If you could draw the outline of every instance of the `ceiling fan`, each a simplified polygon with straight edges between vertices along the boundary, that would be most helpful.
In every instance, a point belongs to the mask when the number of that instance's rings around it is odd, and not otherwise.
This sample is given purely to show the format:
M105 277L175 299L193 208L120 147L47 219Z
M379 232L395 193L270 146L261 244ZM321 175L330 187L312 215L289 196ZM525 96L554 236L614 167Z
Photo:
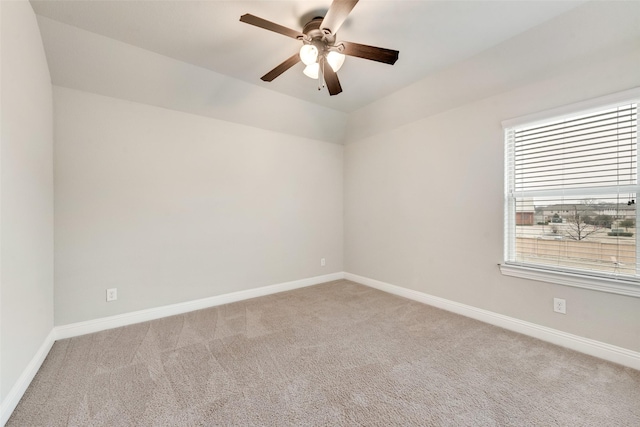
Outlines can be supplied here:
M336 42L336 34L348 15L355 6L359 0L333 0L332 4L324 17L315 17L305 24L302 32L297 31L266 20L250 14L243 14L239 21L265 29L302 41L303 45L299 51L260 78L269 83L301 60L306 66L303 74L325 82L330 95L337 95L343 91L336 73L343 63L346 55L372 60L392 65L397 61L399 52L395 50L388 49L344 41Z

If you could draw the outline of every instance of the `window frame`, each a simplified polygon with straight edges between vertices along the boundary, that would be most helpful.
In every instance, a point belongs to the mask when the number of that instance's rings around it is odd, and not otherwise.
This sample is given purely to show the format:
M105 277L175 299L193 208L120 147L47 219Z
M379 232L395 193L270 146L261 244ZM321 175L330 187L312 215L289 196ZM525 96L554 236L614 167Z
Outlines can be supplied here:
M504 152L504 195L503 242L504 246L503 263L499 265L501 273L507 276L523 278L568 286L583 288L599 291L636 297L640 297L640 275L637 281L624 278L605 277L591 274L586 270L573 272L556 270L549 266L528 264L524 265L507 261L515 243L515 232L507 232L509 227L515 228L515 215L512 220L513 224L509 223L510 217L510 206L512 199L509 195L509 166L513 160L513 155L508 151L506 142L508 130L515 127L528 126L533 126L553 120L560 120L568 116L587 114L608 108L624 102L636 102L640 107L640 86L628 90L528 115L502 121ZM636 257L640 265L640 237L636 232ZM637 197L640 198L640 176L637 184L635 184ZM640 208L636 213L636 224L640 224Z

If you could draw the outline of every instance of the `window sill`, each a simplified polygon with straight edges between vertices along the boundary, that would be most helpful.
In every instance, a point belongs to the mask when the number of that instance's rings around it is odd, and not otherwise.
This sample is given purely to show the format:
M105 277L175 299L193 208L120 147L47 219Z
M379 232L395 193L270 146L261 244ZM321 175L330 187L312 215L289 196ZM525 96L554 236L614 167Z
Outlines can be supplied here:
M528 279L588 289L640 298L640 286L637 282L633 282L622 279L616 279L552 271L526 266L507 264L499 264L500 270L503 275Z

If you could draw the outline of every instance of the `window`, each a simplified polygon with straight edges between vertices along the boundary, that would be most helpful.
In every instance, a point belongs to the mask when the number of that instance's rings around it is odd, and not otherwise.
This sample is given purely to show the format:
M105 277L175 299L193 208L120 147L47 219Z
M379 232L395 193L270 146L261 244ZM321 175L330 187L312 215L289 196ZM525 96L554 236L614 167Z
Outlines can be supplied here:
M506 274L640 296L640 262L637 226L639 201L637 158L637 108L640 91L634 90L530 117L504 123L505 131L505 262L500 269Z

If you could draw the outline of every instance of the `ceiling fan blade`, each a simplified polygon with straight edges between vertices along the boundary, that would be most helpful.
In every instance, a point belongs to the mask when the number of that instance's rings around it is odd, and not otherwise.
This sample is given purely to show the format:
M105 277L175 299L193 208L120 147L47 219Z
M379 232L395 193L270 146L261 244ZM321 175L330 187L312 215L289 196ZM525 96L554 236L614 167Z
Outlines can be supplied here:
M329 9L320 26L321 29L329 30L332 34L336 34L338 30L346 19L348 15L358 2L358 0L333 0L333 1Z
M392 65L398 60L399 51L377 47L350 42L342 41L337 44L339 52L349 56L353 56L389 64ZM342 45L344 49L340 50L340 45Z
M300 39L305 36L300 32L269 21L250 14L245 14L240 17L240 21L249 24L281 34L295 39Z
M293 66L299 62L300 62L300 57L298 53L296 53L263 76L260 79L266 82L270 82Z
M328 63L324 62L322 66L324 78L328 90L331 96L336 95L342 92L342 89L337 75L335 71L331 67Z

